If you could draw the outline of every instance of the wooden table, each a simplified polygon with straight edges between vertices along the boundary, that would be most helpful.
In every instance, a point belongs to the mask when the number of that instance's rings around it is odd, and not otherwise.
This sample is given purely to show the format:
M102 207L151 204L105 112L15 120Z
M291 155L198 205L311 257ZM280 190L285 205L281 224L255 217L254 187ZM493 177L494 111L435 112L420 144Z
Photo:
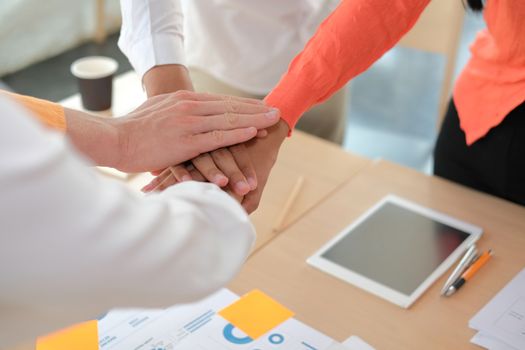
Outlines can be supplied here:
M248 261L238 277L228 286L237 293L242 294L254 288L259 288L274 297L295 312L298 319L341 341L352 335L358 335L378 349L477 349L469 341L475 332L468 328L468 320L484 305L519 271L525 266L525 208L494 197L479 193L438 178L425 175L381 160L361 171L333 195L310 212ZM326 242L380 199L389 192L481 226L485 231L478 244L481 249L493 248L496 254L492 261L478 273L467 286L450 298L439 297L439 291L447 276L439 279L410 309L406 310L324 273L306 264L305 260Z
M468 341L475 331L468 329L468 320L525 265L525 208L487 195L476 192L437 178L423 175L412 170L383 161L373 162L344 152L336 146L297 131L284 145L269 181L259 210L252 216L259 235L257 246L272 241L251 257L239 275L228 287L240 294L255 288L262 289L296 312L296 317L340 341L353 334L360 336L378 349L461 349L475 348ZM492 247L497 255L467 286L451 298L439 298L439 290L447 276L443 277L407 311L315 269L305 263L306 258L381 198L390 192L483 227L485 232L479 243L481 249ZM304 187L290 213L285 231L276 238L272 233L273 224L299 175L305 177ZM130 109L117 94L116 109ZM128 80L117 78L116 86L130 85Z
M293 187L300 176L304 176L304 184L300 193L293 205L284 223L284 229L298 220L314 207L334 193L347 181L364 169L372 164L372 161L344 152L337 146L331 143L304 133L296 131L292 137L285 141L264 192L259 208L251 217L257 232L257 238L256 249L274 238L276 234L273 230L276 221Z

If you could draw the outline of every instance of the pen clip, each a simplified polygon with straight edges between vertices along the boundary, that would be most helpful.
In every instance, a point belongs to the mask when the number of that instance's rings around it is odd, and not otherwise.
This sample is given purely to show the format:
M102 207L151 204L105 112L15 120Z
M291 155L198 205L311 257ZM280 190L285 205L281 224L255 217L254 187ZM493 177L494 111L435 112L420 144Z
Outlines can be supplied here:
M477 255L477 248L475 244L469 247L460 261L447 280L440 293L443 297L445 295L450 287L462 274L475 259Z

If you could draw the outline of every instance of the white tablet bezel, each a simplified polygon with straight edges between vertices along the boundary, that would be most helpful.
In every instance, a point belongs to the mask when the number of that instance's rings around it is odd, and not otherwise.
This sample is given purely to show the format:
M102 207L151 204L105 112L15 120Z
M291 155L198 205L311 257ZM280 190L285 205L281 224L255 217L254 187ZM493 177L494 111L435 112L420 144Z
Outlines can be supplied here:
M307 263L325 272L400 306L406 309L425 292L431 284L435 282L461 255L467 249L479 239L483 230L479 227L409 201L394 195L388 195L364 213L354 222L343 230L310 257L307 259ZM452 252L409 296L398 291L351 270L343 267L329 260L325 259L322 255L341 240L347 235L352 233L354 228L360 224L387 202L392 203L446 225L456 228L469 234L469 237Z

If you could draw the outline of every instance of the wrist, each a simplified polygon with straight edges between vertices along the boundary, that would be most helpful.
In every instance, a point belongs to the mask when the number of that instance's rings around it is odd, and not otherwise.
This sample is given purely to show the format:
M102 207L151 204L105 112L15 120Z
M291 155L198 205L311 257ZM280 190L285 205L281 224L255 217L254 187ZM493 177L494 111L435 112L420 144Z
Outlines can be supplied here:
M64 109L67 125L66 134L74 145L76 149L93 161L96 165L114 167L118 164L120 157L119 139L118 132L113 119L94 116L88 113L69 109Z
M172 93L181 90L188 90L193 91L194 89L187 69L185 66L177 64L170 64L166 65L155 66L147 72L146 72L143 78L143 81L148 97L150 97L168 93Z
M283 120L281 119L278 123L267 129L268 131L268 138L269 138L274 142L280 144L278 145L282 144L287 137L290 131L288 124Z

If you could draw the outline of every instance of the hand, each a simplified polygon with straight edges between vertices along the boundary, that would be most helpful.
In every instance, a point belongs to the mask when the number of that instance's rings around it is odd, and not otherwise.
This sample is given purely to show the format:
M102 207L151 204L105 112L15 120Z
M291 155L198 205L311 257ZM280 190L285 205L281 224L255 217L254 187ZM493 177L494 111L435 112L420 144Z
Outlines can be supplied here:
M216 184L221 187L227 188L241 197L251 190L255 189L257 185L257 180L253 165L250 160L244 145L238 145L221 149L213 152L202 154L198 157L194 159L193 164L204 176L206 180ZM189 90L194 90L186 67L180 65L172 64L168 65L155 66L145 74L143 80L148 96L152 96L182 89ZM172 185L176 182L191 180L192 178L189 171L182 165L172 167L172 172L173 176L166 180L165 185L168 186ZM266 130L263 129L258 132L258 137L266 137ZM153 174L158 175L161 171L157 171Z
M227 187L238 196L244 196L249 192L256 189L258 181L255 169L245 144L239 144L227 148L223 148L207 153L202 154L195 158L191 161L193 166L205 180L214 183L220 187ZM194 178L185 166L179 165L173 169L174 180L179 182Z
M143 192L148 192L160 185L156 190L162 190L177 183L190 180L203 181L208 181L222 187L240 200L249 192L255 190L257 186L257 177L255 169L245 144L239 144L227 148L223 148L207 153L202 154L192 160L191 166L180 164L172 167L159 178L143 188ZM268 134L267 130L260 130L258 137L263 139ZM156 171L152 174L157 175L162 173L161 171Z
M241 204L249 214L257 209L259 205L264 189L271 171L277 159L278 153L282 144L286 138L290 130L288 124L281 120L280 122L268 129L268 136L263 139L255 139L251 140L246 143L249 155L254 165L257 176L258 184L256 189L248 193L244 198Z
M270 172L277 158L278 152L282 143L286 137L289 131L288 125L284 121L280 121L279 123L269 128L267 137L258 139L254 139L246 143L246 151L255 170L257 178L257 188L242 197L232 191L230 187L226 187L227 191L239 200L247 212L250 213L256 210L258 206ZM181 174L176 175L175 177L168 172L164 172L142 189L145 191L150 191L157 187L158 190L162 190L172 185L181 181ZM176 168L185 168L183 173L198 181L203 181L207 179L192 164L188 166L179 166Z
M114 127L118 132L119 156L117 162L111 166L126 172L139 172L165 168L173 164L177 164L196 157L201 154L219 148L244 142L256 136L259 129L264 129L276 123L279 119L278 111L268 107L258 100L186 91L179 91L175 93L156 96L149 99L137 109L125 117L110 120Z
M226 148L223 148L207 153L202 154L192 160L190 165L186 164L181 164L172 167L166 171L162 172L154 172L155 175L160 175L153 181L142 189L145 193L154 189L161 190L180 182L192 180L201 181L207 181L213 183L221 187L241 201L245 194L253 190L257 187L257 176L245 143Z

